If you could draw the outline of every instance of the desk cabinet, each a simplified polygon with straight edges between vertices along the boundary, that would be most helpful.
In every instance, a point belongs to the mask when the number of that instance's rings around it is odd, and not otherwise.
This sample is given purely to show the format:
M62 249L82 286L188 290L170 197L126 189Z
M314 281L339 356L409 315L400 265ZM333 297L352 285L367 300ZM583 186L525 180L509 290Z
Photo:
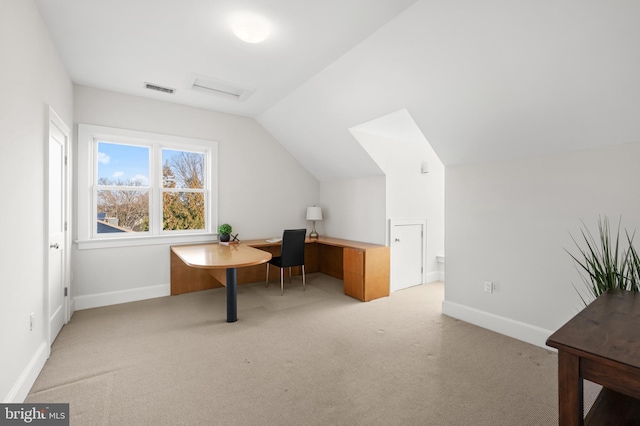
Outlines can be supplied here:
M345 294L360 300L364 300L364 251L350 248L345 248L343 253L344 287Z
M344 284L344 293L361 301L368 301L389 295L389 264L390 260L388 247L380 247L365 249L348 248L345 246L343 254Z

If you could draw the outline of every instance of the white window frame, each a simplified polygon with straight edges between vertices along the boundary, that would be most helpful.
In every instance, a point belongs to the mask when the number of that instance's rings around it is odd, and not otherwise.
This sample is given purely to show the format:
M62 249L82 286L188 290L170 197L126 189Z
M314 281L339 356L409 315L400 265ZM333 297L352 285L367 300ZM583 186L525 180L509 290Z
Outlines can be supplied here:
M78 185L77 244L79 249L87 249L144 245L210 242L216 240L217 219L218 161L218 143L214 141L136 131L84 124L78 124ZM150 232L118 234L97 234L96 226L97 208L97 151L98 141L150 147L149 185L150 225ZM205 193L205 230L179 230L163 231L162 226L162 149L198 152L204 152L207 187Z

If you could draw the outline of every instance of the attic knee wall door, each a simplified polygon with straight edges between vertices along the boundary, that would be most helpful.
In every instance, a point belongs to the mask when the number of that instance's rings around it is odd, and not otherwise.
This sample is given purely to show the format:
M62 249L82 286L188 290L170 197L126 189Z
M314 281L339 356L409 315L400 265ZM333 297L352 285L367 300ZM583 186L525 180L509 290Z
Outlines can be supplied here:
M422 220L392 220L390 230L391 262L391 291L395 291L424 283L423 272L423 267L426 235L426 221Z

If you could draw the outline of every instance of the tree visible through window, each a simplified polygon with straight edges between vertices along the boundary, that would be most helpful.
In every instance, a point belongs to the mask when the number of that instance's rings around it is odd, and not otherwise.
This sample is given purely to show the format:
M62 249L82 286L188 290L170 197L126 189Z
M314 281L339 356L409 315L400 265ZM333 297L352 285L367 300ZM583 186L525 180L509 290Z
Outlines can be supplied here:
M150 151L149 147L118 144L103 142L98 142L97 207L97 233L135 232L149 232L149 161Z
M154 169L152 162L153 150L149 147L98 141L97 146L97 183L96 190L97 234L131 232L140 233L149 232L152 226L150 219L153 210L150 204L150 199L154 186L149 175ZM161 148L162 166L155 169L163 171L159 190L161 197L162 231L193 230L206 230L206 193L207 189L205 153Z
M188 152L163 149L162 159L163 163L162 172L163 189L162 194L163 220L163 230L205 229L205 158L203 153Z
M77 216L78 249L200 242L209 242L217 230L218 146L217 141L91 125L78 123Z

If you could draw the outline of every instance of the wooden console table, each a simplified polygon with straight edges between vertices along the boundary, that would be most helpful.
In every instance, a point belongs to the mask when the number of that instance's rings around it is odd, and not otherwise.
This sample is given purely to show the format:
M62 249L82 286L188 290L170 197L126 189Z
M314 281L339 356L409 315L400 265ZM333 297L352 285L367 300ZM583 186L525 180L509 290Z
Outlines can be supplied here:
M558 367L559 421L560 426L577 425L640 425L640 293L618 290L608 292L602 295L547 339L547 345L558 349ZM583 379L602 385L603 389L587 416L583 419Z
M389 295L389 279L390 257L389 247L328 237L320 237L316 239L307 239L305 249L305 269L306 273L320 272L344 281L344 293L361 301L368 301ZM225 271L193 268L185 264L175 252L174 248L186 246L173 246L171 250L171 295L220 287L226 283ZM244 284L265 280L266 268L262 265L237 268L236 284ZM262 239L244 241L239 244L266 251L277 257L280 253L281 242L271 243ZM272 268L270 279L278 279L278 271ZM292 274L300 274L300 268L295 267Z

